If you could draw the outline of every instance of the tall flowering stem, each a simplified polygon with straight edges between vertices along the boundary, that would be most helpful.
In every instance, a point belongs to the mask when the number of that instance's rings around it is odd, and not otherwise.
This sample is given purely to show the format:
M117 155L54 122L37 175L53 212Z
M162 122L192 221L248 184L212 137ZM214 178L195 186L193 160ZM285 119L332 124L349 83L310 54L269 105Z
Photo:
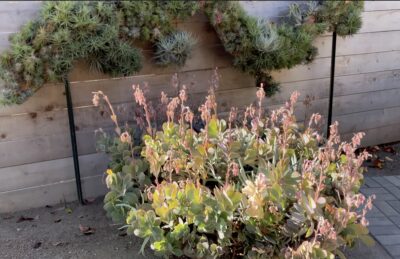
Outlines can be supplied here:
M105 102L109 109L111 114L110 117L113 122L115 125L115 130L118 135L121 135L121 128L120 128L118 123L117 116L111 103L107 95L106 95L101 91L96 91L98 92L93 92L93 97L92 102L95 107L97 107L100 105L100 101L102 100Z
M148 134L152 135L153 134L151 122L151 115L150 110L147 103L146 99L142 90L139 85L135 86L134 84L132 87L132 88L134 92L134 99L137 104L139 104L139 106L142 106L145 112L145 116L147 124L147 128L146 129L148 133Z

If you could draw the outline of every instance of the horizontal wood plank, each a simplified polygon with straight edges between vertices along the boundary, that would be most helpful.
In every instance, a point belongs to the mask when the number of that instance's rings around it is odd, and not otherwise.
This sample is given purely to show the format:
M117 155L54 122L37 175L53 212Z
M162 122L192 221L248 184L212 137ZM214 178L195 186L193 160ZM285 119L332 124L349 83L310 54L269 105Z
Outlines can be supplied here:
M385 52L357 55L336 57L336 68L335 75L339 76L365 73L369 73L381 71L400 69L400 51L388 51L390 52ZM330 75L330 65L331 61L330 58L318 58L308 65L299 65L289 70L284 68L280 71L273 71L272 76L277 80L282 83L322 78L328 78Z
M391 71L375 72L363 74L336 76L334 84L334 97L362 93L374 91L386 90L400 88L399 79L400 81L400 70L393 70ZM269 102L274 103L282 103L283 100L287 100L292 92L297 91L300 93L299 100L303 101L308 96L315 99L327 98L329 96L330 82L330 78L325 78L321 79L317 79L285 83L281 83L280 91L268 99Z
M0 13L4 13L15 12L23 10L38 10L42 4L42 1L1 1L0 4Z
M0 168L32 163L47 161L69 157L72 155L71 143L69 134L65 133L66 134L59 134L26 139L3 142L0 143ZM95 133L91 131L89 132L80 132L76 133L79 155L82 155L94 153L96 149L95 144Z
M85 94L77 94L85 91L89 97L90 92L100 89L108 95L117 113L118 119L122 123L133 118L133 100L131 86L131 82L115 80L115 84L111 84L107 81L97 84L90 82L75 87L76 98L73 99L82 105L74 109L76 127L78 132L94 131L100 127L111 127L113 124L107 113L101 114L100 109L90 105L89 98L84 98ZM69 134L67 114L66 109L32 114L27 113L13 116L0 116L0 142L30 138L58 134ZM334 97L363 93L399 89L400 70L366 74L336 77ZM329 92L329 79L319 79L314 80L286 83L282 84L280 92L266 99L266 104L271 105L281 104L288 100L292 92L296 91L300 93L299 102L310 99L327 99ZM236 90L234 83L240 81L243 75L234 73L234 70L227 70L220 78L221 86L218 90L218 100L225 109L230 108L223 100L232 98L230 93L238 98L237 102L243 100L242 104L247 105L254 101L256 87L249 84L246 88L246 83L252 80L243 80L239 86L245 86ZM209 78L213 71L209 70L180 76L180 84L189 84L189 102L194 106L203 102L209 84L205 78ZM158 85L151 85L149 97L159 99L159 92L163 89L173 89L169 86ZM229 102L235 106L241 103ZM175 89L170 95L176 95ZM152 80L157 77L150 77ZM198 91L202 91L197 95ZM122 101L122 103L115 102Z
M390 125L385 125L385 126L372 129L364 130L365 136L362 140L361 145L363 147L371 146L388 143L400 141L400 124L392 124ZM346 134L342 135L342 139L347 141L350 140L354 133L348 133L350 134Z
M393 31L400 30L400 23L398 22L398 18L400 14L400 9L394 9L389 10L380 11L366 12L362 12L362 20L363 24L361 28L358 33L376 32L381 31Z
M358 94L342 96L335 98L333 102L334 108L333 114L335 115L348 114L358 112L387 108L395 107L399 106L399 99L400 89L399 88L395 89L387 90L382 91L370 92Z
M92 91L101 90L109 96L112 103L132 101L131 92L131 88L132 84L141 84L148 82L151 97L158 97L161 90L171 95L175 92L170 83L173 74L167 74L165 75L150 75L134 77L130 77L108 80L95 80L75 82L71 83L74 105L76 107L91 105ZM340 95L383 89L392 88L399 84L395 82L400 78L400 73L398 69L386 71L369 72L359 74L341 75L336 72L335 92ZM5 106L0 109L0 116L7 116L15 114L32 113L38 114L42 112L62 109L66 107L63 85L47 85L38 90L38 92L21 105ZM311 91L324 92L329 86L329 58L324 62L319 62L320 66L313 67L321 72L318 76L322 76L322 79L312 79L310 75L305 72L304 66L300 66L290 70L277 72L278 79L281 79L281 90L286 96L295 90L305 91L311 87ZM255 86L254 78L234 68L219 68L220 82L220 90L243 88L251 87ZM204 92L209 88L211 75L214 69L205 70L179 73L180 84L185 84L188 88L189 93ZM282 93L278 93L271 99L282 99ZM398 67L397 64L387 63L385 67ZM360 61L353 61L361 64L363 55L356 56ZM369 59L372 60L376 57L374 53ZM384 58L390 55L385 54L382 58ZM399 52L394 52L398 56ZM323 69L324 74L320 70ZM302 69L304 73L301 74Z
M176 94L177 90L172 87L171 81L172 77L175 73L168 73L159 75L155 74L142 75L109 79L97 79L71 82L71 90L74 107L87 106L92 104L92 93L96 91L103 91L110 99L112 103L127 102L132 100L132 84L139 84L143 87L145 83L149 84L146 92L147 98L159 98L162 90L170 96ZM64 109L66 106L63 84L49 85L44 86L39 90L23 104L1 107L0 112L0 116L7 116L11 115L36 112L37 113ZM197 70L177 73L180 86L186 85L189 92L202 92L207 91L214 68L203 70ZM248 86L246 82L250 81L250 85L255 85L254 78L231 67L217 69L221 78L220 84L222 89L246 87Z
M340 116L334 116L333 121L339 121L339 129L342 134L357 133L355 132L365 131L379 127L383 127L388 125L399 124L400 122L400 107L395 107L391 108L387 108L378 110L374 110L356 113L349 114Z
M22 25L35 18L38 17L39 12L41 4L41 2L31 1L2 1L0 4L0 32L15 32L19 30Z
M214 45L212 46L203 46L194 48L191 55L188 59L183 67L179 67L175 65L163 66L156 65L153 52L149 50L142 51L143 57L142 61L143 65L142 69L134 75L163 74L167 74L190 71L208 69L218 67L224 67L231 66L232 57L227 53L226 53L221 45ZM89 66L84 62L80 61L75 63L74 67L69 76L71 82L102 79L110 79L111 76L100 72L91 70Z
M20 105L14 104L15 105L4 106L0 107L0 116L6 116L24 113L37 113L42 112L62 109L66 107L66 102L64 92L64 84L46 84L39 89L34 95L27 99L24 103Z
M4 33L0 32L0 53L2 53L7 50L9 49L10 45L9 38L12 33L8 33L6 32Z
M67 180L69 181L60 182L47 185L43 185L29 188L21 189L0 193L0 213L6 213L49 205L63 204L66 202L77 200L76 187L75 180ZM103 180L103 176L91 176L82 179L83 198L91 198L100 196L105 194L107 190Z
M60 159L43 162L14 166L0 169L0 193L3 192L51 184L53 183L69 181L74 179L74 166L72 157ZM99 175L104 175L108 161L108 157L104 154L97 153L93 154L85 155L79 157L81 178L89 177Z
M354 55L365 54L380 52L393 51L400 50L400 31L387 31L385 32L374 32L358 34L353 35L349 37L337 37L336 56ZM318 54L317 58L326 57L331 57L332 37L330 36L321 36L316 39L314 43L318 50ZM379 42L384 42L384 44L377 43L379 38Z
M284 16L288 14L289 10L289 5L294 2L301 3L301 1L239 1L244 10L250 15L256 17L266 19L272 21L276 21L278 17Z
M31 139L25 139L12 141L0 142L0 167L6 167L16 165L69 157L71 153L69 135L66 133L47 136L43 136ZM334 115L336 116L372 110L377 110L399 106L398 97L400 94L400 88L395 89L362 93L350 95L339 96L334 99ZM218 112L228 112L230 107L234 106L242 109L256 100L255 95L256 88L241 89L221 91L217 92L218 104ZM303 120L309 117L312 113L317 112L324 115L327 113L328 103L328 98L316 99L308 98L312 101L310 105L303 101L299 101L299 104L296 110L296 114L299 120ZM93 131L81 132L78 131L77 135L80 154L89 154L95 151L94 135ZM190 103L192 107L197 107L200 103L204 102L205 92L191 95L193 102ZM283 104L277 104L271 105L267 102L268 107L272 109L278 108ZM36 151L41 149L41 153ZM93 127L97 126L93 123Z
M365 12L378 11L382 11L391 10L400 9L400 2L398 1L364 1L364 10Z

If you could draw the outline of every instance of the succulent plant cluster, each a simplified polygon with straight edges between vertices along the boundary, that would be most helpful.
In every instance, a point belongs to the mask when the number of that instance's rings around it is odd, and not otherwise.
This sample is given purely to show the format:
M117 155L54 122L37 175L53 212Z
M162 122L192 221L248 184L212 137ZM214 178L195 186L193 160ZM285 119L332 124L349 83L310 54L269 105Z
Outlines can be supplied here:
M139 49L131 43L137 39L148 41L154 44L165 37L176 39L169 35L174 32L174 21L192 16L199 6L197 2L171 1L112 1L108 2L100 1L45 1L43 5L38 18L28 23L17 33L11 37L11 49L0 56L0 78L3 82L1 103L6 104L21 103L46 82L60 81L71 69L75 60L84 60L88 62L91 68L116 76L129 75L140 70L142 66L142 56ZM188 54L186 49L182 51L175 45L171 51L177 52L182 56L170 61L183 63ZM179 38L181 46L186 38ZM166 49L164 55L170 55Z
M117 5L117 9L121 11L126 22L121 28L130 38L148 41L155 42L167 36L175 31L174 24L179 20L184 20L195 14L199 10L200 6L197 1L118 1Z
M25 25L21 30L11 38L11 49L0 56L0 78L3 83L0 102L4 104L21 103L44 83L61 80L71 69L74 61L83 59L89 63L90 67L112 75L128 75L141 70L141 53L133 44L138 41L146 41L154 44L156 64L164 65L175 64L179 66L184 65L191 52L195 42L194 37L189 33L176 31L175 26L176 21L185 19L204 9L227 52L233 55L234 66L256 77L257 87L262 84L267 94L271 95L278 90L278 83L270 76L269 71L285 68L290 68L298 64L311 62L318 50L312 45L313 39L327 30L336 31L341 36L351 35L361 27L361 13L363 6L363 1L312 1L302 5L295 3L290 6L288 15L276 24L248 15L237 1L214 1L114 1L106 2L48 1L44 3L39 17Z
M363 9L363 1L310 1L302 4L294 3L290 5L288 14L280 20L277 24L250 16L246 12L238 2L230 1L215 1L206 3L206 12L224 46L226 51L234 56L234 65L242 70L255 76L259 87L262 82L267 94L272 94L278 89L278 85L267 72L292 67L299 64L311 62L317 54L317 50L312 44L314 39L326 31L337 31L338 35L345 36L356 33L361 28L361 13Z
M336 123L332 125L330 139L324 139L317 131L321 116L315 113L306 125L297 124L293 108L298 96L295 92L285 106L268 114L264 110L265 91L261 88L257 91L257 104L248 106L243 114L233 107L226 120L218 117L215 89L211 88L205 102L194 112L189 107L188 96L184 86L176 97L170 98L162 93L160 103L165 114L164 122L160 128L154 122L157 110L151 108L140 86L133 86L136 108L141 112L134 127L140 134L136 134L128 127L120 127L109 100L102 92L94 93L94 105L104 104L115 124L117 136L104 135L99 142L102 150L110 154L111 161L106 180L109 191L104 200L107 214L115 220L124 222L128 233L144 239L142 250L148 243L156 254L167 257L212 258L333 258L337 255L343 256L340 248L353 245L356 239L360 239L368 243L373 241L368 234L366 215L372 200L358 192L363 182L362 163L368 156L367 152L355 153L363 134L355 134L350 143L340 141ZM197 115L202 120L204 127L198 131L193 125Z

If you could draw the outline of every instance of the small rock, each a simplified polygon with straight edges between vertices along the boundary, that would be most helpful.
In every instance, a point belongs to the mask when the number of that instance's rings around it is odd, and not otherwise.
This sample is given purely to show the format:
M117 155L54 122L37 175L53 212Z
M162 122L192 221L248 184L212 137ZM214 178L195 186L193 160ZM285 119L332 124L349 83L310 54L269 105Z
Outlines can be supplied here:
M19 223L25 221L32 221L35 219L31 217L20 216L16 222L17 223Z
M2 216L3 221L4 220L11 219L15 216L11 215L6 215Z
M34 249L38 249L40 246L41 248L42 242L36 242L33 246Z
M55 246L61 246L68 245L68 242L56 242L51 245Z
M95 229L90 227L86 226L79 225L79 228L82 234L86 235L90 235L95 233Z

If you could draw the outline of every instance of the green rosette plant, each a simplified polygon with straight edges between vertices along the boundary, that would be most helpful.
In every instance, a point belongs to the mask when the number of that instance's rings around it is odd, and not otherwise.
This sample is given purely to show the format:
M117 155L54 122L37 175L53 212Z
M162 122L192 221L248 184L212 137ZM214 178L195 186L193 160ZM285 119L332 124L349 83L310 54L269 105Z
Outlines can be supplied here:
M110 192L106 195L104 208L113 219L125 224L128 233L136 235L144 240L142 251L148 243L156 254L165 257L213 258L328 258L343 257L342 248L354 245L356 240L360 239L368 244L374 241L368 234L366 214L371 207L372 197L367 198L359 192L363 179L363 162L368 156L367 152L356 152L363 134L357 132L350 142L341 142L338 133L338 123L332 125L330 139L325 139L317 132L321 116L315 113L305 125L297 124L293 109L299 94L294 93L284 107L267 114L263 104L265 93L261 87L257 92L257 102L240 112L234 107L225 119L218 117L215 89L211 88L205 102L195 112L190 109L186 89L182 87L177 97L169 98L162 92L160 103L166 115L162 125L153 121L158 109L151 108L140 86L133 86L136 109L142 112L134 127L139 134L133 134L131 129L120 127L108 98L101 91L94 94L94 105L105 103L116 126L116 137L104 137L101 146L110 153L112 162L107 173L106 182ZM194 127L197 115L204 125L200 130Z
M172 64L175 64L179 66L183 66L188 58L189 58L196 43L196 39L189 33L180 31L178 31L166 37L157 42L156 47L155 55L156 63L160 65L164 66Z

